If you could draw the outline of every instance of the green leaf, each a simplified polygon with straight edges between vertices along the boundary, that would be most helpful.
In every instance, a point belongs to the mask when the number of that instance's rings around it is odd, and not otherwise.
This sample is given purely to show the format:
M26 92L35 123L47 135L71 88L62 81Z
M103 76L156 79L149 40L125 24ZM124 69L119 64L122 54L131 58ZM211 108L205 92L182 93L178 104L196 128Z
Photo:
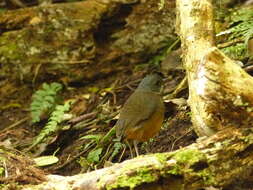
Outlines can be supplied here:
M3 12L7 11L7 9L5 8L0 8L0 13Z
M39 134L35 139L33 143L29 148L30 149L43 142L47 142L47 139L49 139L56 134L61 130L61 125L59 124L65 120L65 112L69 111L70 105L73 102L69 101L66 101L64 105L57 105L55 109L51 114L49 121Z
M51 82L51 87L55 89L57 91L61 90L62 89L62 85L60 83L54 82L52 84Z
M89 139L95 141L98 145L98 143L102 137L102 135L98 134L96 135L87 135L80 138L81 140L85 139Z
M46 113L50 114L55 106L56 106L56 102L58 97L57 95L60 90L62 89L62 85L59 83L54 83L56 82L48 84L43 82L42 89L38 90L33 94L32 98L32 102L30 106L31 114L33 123L39 122L40 120L41 115ZM67 105L66 110L68 106L69 108L69 105Z
M82 157L81 156L79 160L76 161L80 164L80 166L83 168L88 168L89 164L86 158Z
M99 149L96 149L90 152L89 153L87 157L87 160L91 163L95 163L99 162L100 158L100 156L102 152L103 149L101 148L97 148Z
M42 86L43 89L46 90L50 90L50 86L46 83L43 83Z
M112 128L111 128L109 132L102 138L101 143L108 143L109 140L110 142L110 140L116 133L116 128L114 127Z
M35 158L34 159L36 166L40 166L39 167L51 165L56 163L60 160L55 156L51 156L53 155L49 156L43 156Z
M114 150L111 156L111 158L115 158L113 157L116 156L124 146L123 145L121 142L116 142L113 147L114 147Z
M5 170L3 167L0 167L0 175L1 177L4 176Z

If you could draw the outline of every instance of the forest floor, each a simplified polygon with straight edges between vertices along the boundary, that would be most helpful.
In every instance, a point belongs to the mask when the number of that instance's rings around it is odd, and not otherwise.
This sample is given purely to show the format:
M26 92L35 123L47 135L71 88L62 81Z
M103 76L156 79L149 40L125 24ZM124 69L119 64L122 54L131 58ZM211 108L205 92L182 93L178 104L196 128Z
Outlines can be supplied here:
M36 183L39 179L43 179L42 174L43 172L47 173L65 175L72 175L104 167L111 164L131 158L129 149L128 147L119 160L120 154L118 150L113 157L107 156L108 151L111 155L115 150L115 134L110 138L109 142L103 145L103 150L100 154L100 159L91 163L89 160L89 152L96 150L97 146L91 143L92 137L104 137L116 123L120 108L139 83L142 78L146 75L145 71L140 71L133 74L126 73L113 75L110 77L92 81L88 85L76 84L69 86L65 86L61 95L64 100L75 99L75 103L72 105L70 113L75 115L74 120L68 121L71 126L82 123L82 128L73 130L73 128L61 131L54 135L49 142L39 144L35 149L27 152L27 148L45 125L48 118L43 115L40 122L35 124L31 124L30 107L34 88L26 84L16 84L7 82L1 86L0 92L0 119L1 123L0 128L0 146L7 148L11 152L17 152L16 156L24 156L22 159L14 159L10 162L11 166L6 166L9 170L9 178L5 183L12 181L19 181L23 183ZM145 154L174 151L175 150L195 142L197 137L191 127L190 112L186 102L187 96L187 89L183 89L176 97L172 99L168 97L182 80L184 75L184 71L171 71L164 81L163 97L166 109L164 124L158 135L148 141L139 145L140 154ZM31 168L29 166L33 161L28 159L45 155L54 155L59 158L59 162L50 166L41 167L42 170L32 169L33 175L31 178ZM23 174L22 180L17 173L17 169L29 175L25 178ZM25 155L28 160L26 163L25 161ZM81 119L84 115L85 121Z

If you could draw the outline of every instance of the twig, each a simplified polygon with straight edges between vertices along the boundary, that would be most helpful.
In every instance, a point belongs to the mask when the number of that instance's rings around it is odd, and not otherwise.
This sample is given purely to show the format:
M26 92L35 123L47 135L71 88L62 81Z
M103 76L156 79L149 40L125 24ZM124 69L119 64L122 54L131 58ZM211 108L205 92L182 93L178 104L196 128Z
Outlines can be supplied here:
M126 145L124 144L123 146L123 150L118 160L118 162L121 162L123 156L126 150Z
M245 41L241 39L234 39L234 40L220 44L217 45L218 48L223 48L231 46L237 43L241 43Z
M90 60L86 60L72 61L51 61L47 60L49 61L43 61L46 62L60 64L81 64L86 63L87 64L91 62Z
M90 119L86 119L88 120L81 122L77 124L72 127L73 130L78 130L83 129L83 128L93 124L101 120L97 119L95 119L90 121Z
M133 91L134 89L129 85L134 84L140 82L141 79L136 79L138 80L131 81L126 84L120 86L115 88L115 90L119 90L126 87Z
M64 163L61 165L54 168L52 169L57 170L58 170L63 168L70 163L79 157L83 154L87 152L91 147L95 145L96 144L91 144L89 148L88 146L85 150L82 151L78 154L72 158L68 160Z
M8 178L9 174L8 176L8 170L6 164L6 162L4 160L3 162L5 173L5 178Z
M111 142L107 148L105 153L101 159L100 163L106 162L104 161L107 160L107 159L109 155L110 157L112 150L111 151L112 144Z
M176 142L179 140L192 131L192 129L188 129L190 130L188 131L176 139L175 140L172 144L171 149L170 147L170 151L172 151Z
M111 91L108 91L108 93L112 94L113 98L113 105L116 105L116 102L117 100L115 92Z
M6 131L14 128L19 125L23 123L29 119L29 117L26 117L18 121L3 129L1 132L2 133Z
M33 87L35 84L35 82L38 75L40 69L42 65L41 63L37 65L35 69L35 73L33 78L32 81Z
M96 110L95 112L87 113L75 118L71 119L69 122L69 123L73 123L74 124L79 122L83 120L91 117L96 115L98 113Z
M243 69L247 72L249 72L253 71L253 65L250 65L246 67Z

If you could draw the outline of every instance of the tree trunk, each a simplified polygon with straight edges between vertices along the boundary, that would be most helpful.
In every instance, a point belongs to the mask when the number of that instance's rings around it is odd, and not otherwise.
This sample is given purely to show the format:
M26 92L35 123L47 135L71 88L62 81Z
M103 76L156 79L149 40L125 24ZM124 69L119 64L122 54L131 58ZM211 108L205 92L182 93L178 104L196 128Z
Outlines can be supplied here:
M179 33L181 37L184 57L184 61L189 85L189 103L191 108L193 125L195 130L199 136L210 135L227 127L251 127L253 123L253 87L253 78L248 74L238 65L232 60L227 57L213 45L215 45L213 26L213 12L211 0L178 0L177 3Z

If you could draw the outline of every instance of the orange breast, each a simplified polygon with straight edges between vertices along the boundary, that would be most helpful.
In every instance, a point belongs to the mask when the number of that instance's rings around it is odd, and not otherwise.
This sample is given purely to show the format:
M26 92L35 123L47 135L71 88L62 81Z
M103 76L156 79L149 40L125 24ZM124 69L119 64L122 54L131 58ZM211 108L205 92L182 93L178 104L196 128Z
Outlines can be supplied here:
M164 107L162 103L153 114L147 119L143 121L139 124L139 126L134 127L130 127L126 129L125 134L126 138L136 140L142 142L146 141L156 135L159 131L162 125L164 118Z

